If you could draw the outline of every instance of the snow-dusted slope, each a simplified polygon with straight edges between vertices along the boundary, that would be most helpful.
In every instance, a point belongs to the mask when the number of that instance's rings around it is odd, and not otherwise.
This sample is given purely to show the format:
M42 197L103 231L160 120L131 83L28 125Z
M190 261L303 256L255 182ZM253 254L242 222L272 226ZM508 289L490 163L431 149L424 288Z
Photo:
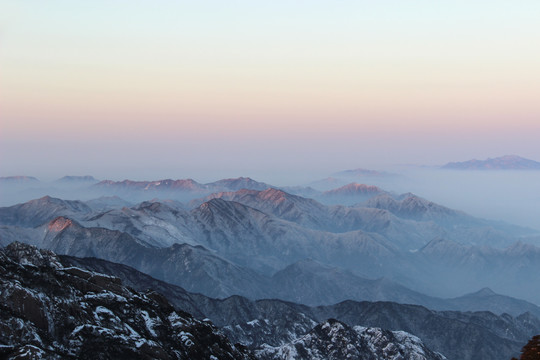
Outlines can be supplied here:
M201 272L187 273L180 284L196 291L199 279L193 275L211 274L211 285L203 291L217 289L210 294L217 296L240 294L255 298L265 292L252 292L253 286L242 289L230 283L228 279L240 280L245 276L226 277L224 272L213 270L216 257L230 269L246 269L270 276L296 262L312 259L326 266L348 270L361 277L371 279L386 278L419 292L440 297L454 297L488 287L499 293L518 297L535 302L540 294L540 284L531 278L539 271L538 248L521 242L505 249L490 246L471 246L476 243L501 245L513 239L512 233L486 226L485 222L412 196L406 196L401 199L388 198L387 209L329 206L275 189L268 189L263 191L249 190L218 194L189 211L171 202L147 201L131 207L124 207L94 213L85 203L49 198L44 198L0 210L0 245L18 240L67 253L67 246L73 255L100 256L140 268L145 260L145 270L158 274L176 251L168 251L175 245L203 246L211 256L198 257ZM67 219L80 225L76 232L73 227L52 231L58 227L39 224L57 214L67 214ZM341 280L328 274L326 293ZM144 258L148 255L161 253L153 248L163 248L164 260L152 255L151 261ZM345 291L334 299L341 300L347 295L363 293ZM417 220L403 218L405 214L420 216ZM123 245L132 242L136 244L136 251ZM290 283L295 280L291 277L283 280ZM401 301L397 296L387 300ZM304 301L312 303L321 299L314 299ZM200 253L197 249L189 254ZM177 284L177 279L168 278Z
M281 360L332 360L349 359L376 360L380 359L395 360L409 359L414 360L441 360L446 359L443 355L434 352L427 348L419 338L402 331L390 331L377 328L369 328L357 326L352 328L334 319L330 319L318 325L307 334L296 339L290 343L277 347L268 346L262 350L258 351L257 355L264 359Z
M82 201L78 201L64 200L46 196L41 198L29 201L28 202L8 207L0 207L0 225L8 225L26 227L34 227L45 223L59 216L67 216L75 219L79 219L91 213L92 209Z
M186 244L175 244L169 247L161 248L154 247L123 232L101 228L83 227L75 221L64 217L59 217L35 231L42 236L25 238L30 244L62 254L83 257L95 257L128 265L158 278L181 286L195 292L202 292L210 296L221 297L238 294L256 297L261 297L265 293L260 288L266 284L262 276L247 268L243 268L224 259L209 251L201 246L193 246Z
M154 246L167 247L177 243L187 243L193 245L201 245L234 262L269 274L279 270L292 263L309 257L334 264L360 265L366 270L375 269L379 261L374 258L386 257L395 258L396 248L383 237L377 234L358 231L343 233L335 233L310 229L290 221L285 220L238 202L215 198L204 203L189 212L172 208L166 204L157 202L145 202L131 208L117 209L89 217L83 224L87 226L102 227L126 232L134 237Z
M15 243L0 251L0 345L0 357L23 359L118 359L122 358L139 359L176 359L180 358L205 359L245 359L254 358L243 348L234 346L210 324L194 319L191 315L174 309L163 296L153 292L140 293L123 286L118 278L75 267L63 267L54 253Z
M445 354L449 359L464 360L507 360L516 353L529 338L540 331L540 319L528 313L513 317L507 314L499 315L484 311L480 312L433 311L419 306L405 305L388 302L360 302L348 301L329 306L310 307L280 300L262 300L254 301L238 296L234 296L224 299L211 299L198 294L191 294L176 286L161 282L126 266L95 259L79 259L71 257L60 257L64 266L76 266L119 276L123 281L139 290L150 288L162 293L176 306L191 313L197 314L200 319L209 318L234 342L239 342L253 349L260 349L264 343L276 348L305 335L318 323L334 318L350 326L365 326L396 330L404 330L419 337L431 349Z
M230 192L215 193L203 199L190 202L192 207L196 207L206 201L215 198L238 202L284 220L290 221L306 228L338 233L358 230L379 234L398 247L405 250L416 250L434 238L441 237L470 244L487 244L498 247L508 246L522 236L535 234L534 230L476 218L459 211L450 209L421 198L413 194L406 194L396 197L386 193L382 193L369 199L365 204L352 207L338 205L327 206L312 199L290 194L278 189L268 189L263 191L245 190Z

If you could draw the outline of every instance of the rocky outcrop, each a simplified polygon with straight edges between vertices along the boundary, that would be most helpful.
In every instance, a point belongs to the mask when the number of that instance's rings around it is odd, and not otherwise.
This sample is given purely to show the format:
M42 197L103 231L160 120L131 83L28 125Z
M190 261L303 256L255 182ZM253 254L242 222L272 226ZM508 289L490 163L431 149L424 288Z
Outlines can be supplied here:
M152 291L140 292L123 286L119 278L75 267L63 267L54 253L14 242L0 252L0 358L63 359L120 359L124 358L137 359L249 359L254 357L243 347L231 344L212 324L193 318L190 314L177 310L161 295Z
M446 359L443 355L433 352L424 345L420 339L405 332L383 330L379 328L368 328L357 326L353 328L335 319L330 319L314 327L312 331L290 343L277 347L267 347L256 353L263 359L279 360L283 359L292 360L354 359L371 360L385 359L392 360L411 359L420 360L441 360Z

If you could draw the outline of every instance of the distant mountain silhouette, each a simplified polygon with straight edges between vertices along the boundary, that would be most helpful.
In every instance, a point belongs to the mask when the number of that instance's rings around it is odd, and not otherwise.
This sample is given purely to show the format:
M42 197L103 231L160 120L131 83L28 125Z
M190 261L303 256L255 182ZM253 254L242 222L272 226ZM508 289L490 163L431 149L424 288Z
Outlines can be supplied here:
M9 183L14 183L12 184L19 183L25 183L34 182L36 183L40 181L36 178L31 176L9 176L5 177L0 177L0 183L8 184Z
M524 158L514 155L506 155L495 158L489 158L486 160L475 160L477 159L461 162L451 162L441 167L444 169L471 170L540 170L540 162Z
M57 180L56 181L56 182L63 183L97 183L100 181L90 175L78 176L73 176L67 175Z

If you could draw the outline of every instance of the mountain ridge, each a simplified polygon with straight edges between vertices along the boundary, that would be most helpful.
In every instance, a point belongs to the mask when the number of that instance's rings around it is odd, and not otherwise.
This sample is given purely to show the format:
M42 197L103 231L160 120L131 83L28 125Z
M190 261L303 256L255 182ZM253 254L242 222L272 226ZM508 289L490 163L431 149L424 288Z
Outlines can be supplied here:
M485 160L479 160L475 159L461 162L451 162L446 164L441 167L443 169L466 170L540 170L540 162L528 159L515 155L504 155L504 156L493 158L489 158Z
M540 291L537 286L520 287L530 276L538 267L534 260L540 255L534 245L511 242L513 238L506 238L510 245L493 247L499 240L497 233L489 230L497 236L483 239L494 244L467 243L467 234L474 239L484 233L484 227L464 227L470 222L468 216L463 224L451 223L445 227L436 224L436 216L421 222L399 218L386 209L329 206L275 189L262 191L242 190L209 200L189 211L174 204L150 201L131 206L94 212L83 203L70 203L63 200L49 198L0 209L0 244L18 240L80 256L115 256L107 259L139 267L147 255L149 271L163 271L160 266L178 266L170 262L161 263L158 259L159 248L172 249L177 253L164 253L166 258L181 253L179 248L170 248L175 244L202 245L207 251L195 250L191 253L205 270L196 275L206 278L213 287L197 288L201 284L182 267L181 272L187 275L181 285L193 290L228 296L236 293L255 298L268 294L254 280L267 284L267 278L295 262L310 258L330 267L341 267L364 279L387 278L419 293L446 298L456 297L489 286L498 292L535 302L534 294ZM77 223L60 232L51 231L47 223L61 215ZM223 277L227 272L205 272L217 264L236 274L229 281ZM336 277L336 283L326 281L322 272L319 279L331 287L343 281ZM324 301L343 300L337 292ZM112 255L103 253L100 246L113 251ZM448 271L456 266L457 270L450 272L456 277L448 278ZM446 219L448 213L435 211ZM344 273L334 272L344 280ZM134 244L132 249L126 248L127 244ZM455 212L459 221L462 213ZM321 301L314 298L306 301ZM487 223L476 221L482 226ZM86 244L80 239L88 239Z
M147 286L163 293L175 306L198 314L200 318L209 317L232 341L244 343L252 348L256 348L264 343L278 345L284 340L290 341L310 331L316 324L329 318L334 318L350 326L362 325L397 330L405 330L420 337L430 348L443 353L450 359L462 360L467 359L506 359L518 352L523 343L527 341L530 335L540 330L540 320L534 316L525 314L514 317L507 315L498 316L486 312L466 313L447 311L432 311L420 306L407 305L385 302L363 302L345 301L335 305L311 307L278 300L261 300L253 301L237 296L221 299L212 299L196 294L191 294L175 286L153 280L149 276L133 270L118 270L115 266L126 267L122 265L115 265L99 259L83 259L66 256L61 256L62 261L68 266L77 266L100 272L116 274L139 290ZM467 340L461 347L456 344L458 338Z

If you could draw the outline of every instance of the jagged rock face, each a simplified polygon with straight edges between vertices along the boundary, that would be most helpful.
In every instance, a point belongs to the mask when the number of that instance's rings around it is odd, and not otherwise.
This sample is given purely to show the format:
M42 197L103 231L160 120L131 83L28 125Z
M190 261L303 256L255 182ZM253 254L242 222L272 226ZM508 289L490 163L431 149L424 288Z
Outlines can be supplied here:
M449 358L459 360L466 359L483 360L508 359L516 352L520 343L514 335L527 332L523 323L520 319L512 319L507 315L509 321L505 321L501 318L486 312L487 318L481 313L467 313L435 312L419 306L411 305L404 305L387 302L374 302L376 303L347 301L333 306L316 308L315 312L320 312L318 316L326 318L335 318L348 324L359 324L363 326L378 327L405 331L421 338L432 349L439 351ZM500 330L502 324L510 330L504 335ZM499 324L494 325L491 317L496 317Z
M312 330L318 324L313 318L301 311L302 306L294 304L290 307L287 303L271 300L262 300L255 303L251 302L247 302L241 298L234 298L219 305L217 312L206 308L202 311L208 311L210 318L217 316L222 318L217 320L228 324L222 327L222 330L232 341L241 343L252 349L259 349L265 346L278 346L290 342ZM219 315L228 311L235 313L234 319L225 319Z
M209 323L194 319L191 315L175 309L164 297L154 292L140 293L125 287L118 278L74 267L64 267L53 253L18 243L14 243L0 251L0 357L13 358L26 354L26 358L38 359L42 358L119 359L125 358L134 359L248 359L253 357L242 347L233 345Z
M403 359L426 360L441 360L445 357L428 349L418 338L404 332L399 331L393 332L376 328L367 328L359 326L352 328L337 320L331 319L316 326L312 331L290 343L277 347L268 347L256 353L263 359L337 359L354 359L375 360L379 359L398 360Z

